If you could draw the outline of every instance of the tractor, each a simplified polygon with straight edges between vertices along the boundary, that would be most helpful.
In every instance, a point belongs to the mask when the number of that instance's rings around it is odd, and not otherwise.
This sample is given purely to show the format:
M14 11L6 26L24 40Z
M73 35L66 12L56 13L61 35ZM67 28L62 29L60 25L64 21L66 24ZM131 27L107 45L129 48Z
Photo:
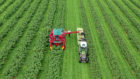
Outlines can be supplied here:
M70 34L79 33L79 31L70 32L72 31L68 30L70 31L67 31L63 28L56 28L52 29L49 35L49 47L51 51L53 47L54 44L57 48L57 46L61 46L62 50L65 50L66 48L65 39L66 35L69 35L70 37Z
M87 54L88 50L87 52L88 47L87 49L87 43L85 38L85 34L82 28L77 28L77 30L79 33L77 35L78 44L79 48L79 55L80 55L79 59L79 63L84 62L88 63L89 60L87 56L88 52Z

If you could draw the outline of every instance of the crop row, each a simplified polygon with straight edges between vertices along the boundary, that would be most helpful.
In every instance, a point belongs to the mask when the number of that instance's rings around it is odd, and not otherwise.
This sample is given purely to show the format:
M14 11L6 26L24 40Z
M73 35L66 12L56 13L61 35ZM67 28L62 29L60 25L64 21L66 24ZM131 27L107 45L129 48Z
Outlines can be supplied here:
M49 56L49 65L48 72L46 76L47 79L62 79L61 76L61 71L62 67L63 63L62 65L63 59L63 50L62 52L61 47L56 47L54 46L52 51L50 52L51 54ZM64 27L65 23L65 1L58 0L57 3L57 8L56 12L58 13L55 13L55 19L53 23L53 28L58 27Z
M22 77L29 78L34 78L32 79L36 78L36 77L38 74L41 68L42 63L40 62L43 60L46 47L46 45L48 45L47 41L48 43L49 30L51 29L49 29L51 25L53 18L52 19L50 18L54 16L51 14L55 14L52 12L55 12L55 8L51 7L53 6L55 7L53 2L55 1L51 0L51 2L49 4L49 8L47 12L47 18L44 18L43 23L42 23L38 34L35 40L34 41L35 44L33 46L29 52L29 53L33 53L31 55L27 54L29 55L29 59L33 59L33 60L25 62L24 67L21 69L24 69L24 72L20 71L22 72L19 72L23 74L18 77L18 78ZM42 2L42 7L46 5L46 2L43 2L47 0L45 0ZM49 26L47 23L46 25L46 21L48 23L49 21ZM38 16L37 16L35 17L40 17ZM32 64L32 65L30 64L31 62Z
M88 45L88 49L89 47L88 52L88 53L90 61L90 67L92 70L91 71L92 75L95 75L93 77L96 79L97 78L101 78L101 72L99 67L99 63L97 62L97 58L96 53L98 53L94 50L96 50L93 44L93 40L91 39L87 39ZM89 25L87 17L85 12L85 8L83 4L82 0L80 0L80 7L81 11L80 9L81 12L80 13L82 18L81 19L82 25L86 35L84 36L87 38L92 38L92 37Z
M0 55L1 53L0 58L0 69L3 63L4 64L5 61L9 53L15 46L18 41L23 34L25 30L26 29L28 24L29 24L32 19L32 18L35 13L39 3L41 2L38 0L34 2L33 2L32 6L31 6L25 15L26 16L22 18L15 27L15 29L9 33L9 36L8 34L6 39L5 37L5 39L2 43L3 46L0 47L1 51L0 49Z
M136 7L140 8L140 4L139 6L140 2L137 0L130 0Z
M99 6L101 10L99 12L99 8L94 10L99 13L97 14L94 13L94 15L93 13L95 20L96 18L95 23L96 27L100 43L103 51L104 51L104 55L108 62L109 67L110 65L110 70L112 71L112 75L116 78L124 78L127 76L122 73L123 71L121 67L120 62L119 63L118 59L119 54L117 57L115 52L119 52L119 49L115 46L114 39L113 41L111 34L110 36L110 32L108 28L107 29L107 25L104 19L106 18L104 17L102 17L107 15L104 15L102 4L98 1L96 0L98 4L95 6L99 5ZM95 2L94 2L95 4L97 3ZM102 23L99 22L101 21ZM103 13L103 16L102 15Z
M1 14L0 19L0 25L2 25L5 21L6 23L6 20L10 18L19 8L24 2L26 0L15 0L17 1L12 4L14 5L11 5L6 11L5 10L3 14Z
M61 71L62 65L63 55L63 51L58 49L62 49L60 48L57 49L59 50L53 50L49 53L51 53L49 56L49 65L48 72L46 76L46 79L61 79Z
M116 42L120 49L122 54L131 67L133 69L131 70L135 70L133 71L137 73L136 74L137 78L140 78L140 77L139 73L140 69L138 62L135 58L134 53L136 53L132 48L130 45L130 43L128 43L128 40L126 40L125 36L119 33L122 33L118 30L117 32L117 29L119 29L119 28L115 28L119 26L114 26L112 23L111 27L111 31L113 31L113 34L112 34ZM113 5L111 5L113 4L109 2L109 0L106 1L106 2L108 6L113 13L114 15L115 13L114 9L115 9Z
M0 5L4 4L5 0L0 0Z
M102 49L101 45L103 45L99 42L102 41L100 37L99 39L99 35L101 35L100 32L101 31L102 32L100 29L102 28L98 27L100 23L99 20L97 13L99 13L95 10L96 9L92 7L96 6L98 5L92 5L92 1L90 0L88 0L89 11L90 9L91 13L90 14L92 18L92 21L90 21L94 23L92 24L94 25L90 26L90 29L94 29L94 33L93 31L91 32L95 35L92 35L94 40L93 41L95 45L94 48L95 46L95 50L93 50L97 52L95 56L97 56L98 59L96 60L95 61L99 63L99 65L101 73L102 76L98 77L98 76L95 78L101 78L105 77L108 78L112 78L112 74L109 68L108 61L106 58L106 57L103 52L104 52ZM103 61L105 62L102 62Z
M140 12L139 8L138 8L129 1L123 0L122 0L124 3L125 4L129 7L127 8L130 8L140 19Z
M44 45L48 48L43 47L43 50L47 49L45 50L47 51L43 51L44 55L43 53L42 57L43 55L42 59L40 59L39 63L41 63L41 68L39 68L36 70L40 72L33 73L29 73L31 74L38 75L36 76L40 78L41 79L43 79L41 78L42 76L41 75L45 76L43 78L46 77L47 79L48 66L49 62L47 61L47 62L44 60L48 59L47 60L49 60L48 56L49 58L49 53L50 53L48 47L49 43L48 39L49 37L48 33L50 33L51 27L53 24L53 23L55 16L57 4L56 0L50 0L49 6L48 10L47 15L44 19L42 25L41 24L42 29L45 28L44 32L41 33L46 34L46 40L43 40L48 42L43 44L42 45L46 44ZM30 72L33 67L29 69L28 68L28 72L29 70ZM48 55L46 59L46 57L44 54L46 54L47 53L48 53L47 55ZM43 60L44 61L46 62L44 64ZM38 38L41 39L43 38ZM47 68L46 66L47 63ZM45 31L46 29L46 33Z
M119 27L120 26L118 21L117 23L117 21L114 16L115 15L112 15L106 4L102 4L104 3L103 1L101 5L100 3L101 10L105 18L106 22L108 25L111 33L113 37L114 37L114 33L118 32L116 33L125 35L124 33L121 33L122 32L124 31ZM114 52L116 52L115 55L117 58L117 60L120 66L121 70L121 71L123 74L126 73L128 74L124 75L122 75L127 77L131 79L135 76L132 76L131 70L129 66L126 61L126 59L125 61L121 54L119 50L117 54L117 51ZM128 39L126 37L119 37L120 38L125 38ZM124 71L124 68L128 68L126 69ZM120 33L118 31L122 31ZM115 38L119 38L117 37L115 37ZM101 1L100 2L101 4ZM119 30L116 30L117 29ZM123 63L125 64L122 64Z
M46 9L48 2L48 0L44 0L46 1L42 1L41 5L38 9L35 15L34 16L34 17L28 27L30 28L26 29L26 33L22 36L20 41L19 41L17 46L13 52L11 53L16 53L15 56L15 57L12 61L12 62L9 67L11 68L8 68L6 74L7 72L13 70L11 71L16 71L8 75L12 77L12 76L16 76L11 74L16 74L21 66L24 60L27 55L28 49L30 49L31 44L33 40L34 39L36 34L38 30L43 17L43 15ZM16 69L16 70L14 69L15 67ZM17 59L18 57L18 61ZM6 77L8 77L7 75Z
M125 5L121 3L123 2L116 0L118 1L114 0L113 1L115 4L124 14L129 20L136 28L140 33L140 24L138 19L132 11L125 6L123 6Z
M7 1L0 7L1 9L0 10L0 14L4 12L7 8L15 2L15 0L4 0L2 1Z
M139 51L140 51L140 43L139 38L140 40L139 36L136 31L133 27L129 22L130 21L125 20L128 19L121 13L117 7L113 6L114 7L110 7L110 8L112 11L114 15L117 15L115 16L117 20L118 20L121 25L123 29L126 34L127 37L128 35L128 38L134 47ZM111 6L112 6L112 4L108 4Z
M14 15L4 23L0 30L0 44L2 42L11 29L14 29L14 25L15 27L18 22L25 14L29 8L31 3L33 0L27 0L20 8L15 14L16 15Z

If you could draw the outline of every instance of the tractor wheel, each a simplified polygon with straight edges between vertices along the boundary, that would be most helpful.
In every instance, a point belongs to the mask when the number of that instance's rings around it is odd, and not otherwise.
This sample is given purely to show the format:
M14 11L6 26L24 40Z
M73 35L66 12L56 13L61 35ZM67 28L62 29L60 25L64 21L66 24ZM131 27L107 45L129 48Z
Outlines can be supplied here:
M80 56L80 48L78 51L78 52Z
M89 60L87 56L86 61L87 64Z
M82 58L80 56L79 61L80 64L82 62Z

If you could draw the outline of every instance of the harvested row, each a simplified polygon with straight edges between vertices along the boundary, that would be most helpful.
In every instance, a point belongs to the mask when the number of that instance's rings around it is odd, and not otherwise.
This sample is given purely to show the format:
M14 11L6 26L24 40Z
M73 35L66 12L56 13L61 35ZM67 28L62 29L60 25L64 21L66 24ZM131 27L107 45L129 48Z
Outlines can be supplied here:
M125 6L124 5L120 0L115 1L117 0L113 0L114 4L120 9L117 11L121 10L121 12L122 12L124 16L126 16L128 20L132 23L139 32L140 34L140 24L139 19L130 9Z
M140 12L139 8L138 8L130 2L131 0L130 1L128 0L129 1L123 0L122 1L123 3L134 12L137 16L138 18L139 16L139 22L140 20ZM133 1L134 0L132 0L132 1Z
M3 26L1 26L0 33L0 43L1 43L10 31L14 29L14 25L15 27L16 25L20 19L22 19L26 13L30 6L32 1L34 0L26 0L26 1L15 14L16 15L14 15L3 24Z
M136 0L130 0L134 5L140 9L140 4L139 6L140 2L140 1Z
M6 12L6 9L12 5L15 1L16 0L3 0L6 1L1 7L0 5L0 14L2 14L5 10Z
M86 0L0 0L0 79L140 79L140 22L140 10L139 0ZM79 52L79 47L81 47L77 45L77 34L73 34L69 36L66 36L66 47L65 51L62 50L61 45L57 47L54 45L51 51L49 49L49 37L50 31L55 28L63 28L67 31L69 30L74 31L78 28L83 28L84 30L87 43L89 63L82 63L78 62L80 57ZM84 52L81 53L84 54Z
M3 14L1 14L0 19L0 26L3 25L4 22L6 22L6 20L10 18L12 15L16 13L16 12L25 1L26 0L15 0L17 1L12 4L14 5L11 5L6 11L5 10Z
M36 34L34 34L38 31L39 27L39 24L36 23L39 21L41 22L42 21L38 18L40 17L34 17L32 20L31 24L27 27L29 27L26 32L21 38L21 40L19 40L17 47L14 49L11 55L15 57L16 58L14 58L9 61L10 63L7 67L9 68L5 68L6 70L5 69L3 75L4 75L10 72L14 72L10 74L9 74L6 76L4 77L8 77L17 76L14 74L18 74L16 73L20 70L19 69L22 65L26 56L27 56L28 49L30 49L30 46L32 41L35 37ZM47 9L46 8L42 8L45 7L49 4L48 3L48 1L46 0L47 2L43 2L41 3L45 3L41 5L44 7L39 8L40 15L39 13L38 16L42 15L43 9ZM38 21L33 21L35 19ZM36 12L38 13L38 11ZM35 16L37 16L36 14Z
M66 36L66 49L63 54L65 55L63 55L63 59L62 74L61 72L62 76L62 79L66 79L64 78L71 79L90 79L91 74L90 76L90 74L89 65L85 63L80 63L78 62L79 58L78 50L77 41L77 36L76 34L72 34L69 38L69 36ZM66 12L65 17L66 15L65 24L65 28L66 30L77 31L75 30L79 27L82 27L81 24L82 26L81 22L80 9L79 5L80 7L80 3L79 0L66 0Z
M123 78L124 79L125 78L130 79L128 78L133 79L135 79L135 75L134 77L130 67L129 66L126 61L126 59L125 61L121 54L118 47L117 46L115 42L114 41L114 45L113 43L111 44L112 46L115 50L114 53L115 51L114 56L116 56L117 62L120 68L122 76L119 78ZM118 28L114 28L114 26L120 28L118 26L121 26L119 24L115 19L115 18L111 13L106 4L104 4L104 2L99 0L99 2L98 3L101 9L102 13L104 16L105 20L109 27L108 26L109 30L110 31L112 36L115 36L113 35L114 33L114 32L118 31L116 29ZM112 41L110 40L111 43L114 39L112 39ZM115 26L116 24L117 26ZM122 36L121 38L123 38Z
M0 54L0 68L1 68L8 56L10 50L11 51L13 49L20 38L23 34L25 30L26 29L28 24L29 24L32 19L32 18L36 11L38 7L38 4L41 2L38 0L34 2L33 2L32 6L30 8L27 12L25 16L25 17L22 18L15 27L15 29L9 33L9 36L8 34L6 39L5 37L5 39L1 44L0 50L1 48L0 52L1 56Z
M106 64L108 64L110 68L108 69L110 69L112 73L111 73L114 78L125 78L125 76L122 76L122 74L118 61L117 63L117 59L115 55L114 56L114 52L118 52L118 48L117 50L114 44L114 41L112 40L112 36L111 36L109 31L107 27L106 29L107 25L102 14L101 10L99 8L99 4L98 4L99 2L95 0L92 0L94 4L95 5L96 5L95 11L99 14L97 14L95 20L96 18L96 23L95 23L97 31L98 36L101 46L102 49L104 53L105 58L108 60L105 60L109 62Z
M127 37L126 39L125 36L120 30L122 29L118 30L118 31L119 32L115 31L116 30L114 29L119 29L119 25L118 24L118 28L117 28L117 24L116 26L112 27L112 30L114 30L114 33L113 36L115 40L117 43L117 44L119 47L123 56L131 67L132 69L135 73L138 79L139 77L139 70L140 72L139 68L140 70L139 65L140 67L138 60L139 59L138 54L133 48L130 44L128 40L127 41ZM113 13L114 14L115 13L114 9L115 9L111 2L112 1L107 0L106 3L106 5L107 3L109 8Z
M93 41L92 37L93 39L92 35L93 35L92 31L91 31L89 26L90 26L92 25L88 22L88 18L86 14L87 10L86 12L83 2L84 4L84 0L82 3L82 0L80 0L80 7L81 11L80 9L81 13L80 11L81 17L81 23L83 24L81 24L86 34L85 38L86 36L86 38L90 38L92 39L87 39L88 45L88 49L89 47L88 52L88 53L90 61L90 66L92 78L98 79L96 78L101 78L101 74L102 75L100 70L99 63L98 61L97 63L97 57L96 53L97 53L95 45L95 42L93 46Z
M91 15L93 19L94 18L93 20L92 18L92 22L94 22L94 26L90 26L91 30L92 29L94 30L92 31L94 35L93 36L95 37L92 37L96 39L92 40L95 42L93 43L97 43L95 45L96 51L99 53L95 53L98 55L96 55L98 59L97 60L99 63L100 70L101 72L101 76L102 74L101 78L104 78L110 79L113 78L110 70L108 65L107 64L107 60L102 52L103 52L102 47L101 49L100 38L97 38L100 36L98 36L100 32L98 28L96 27L100 25L97 24L101 24L99 22L99 18L97 18L97 11L96 13L95 8L92 8L96 5L93 6L91 0L88 0L88 4L91 11ZM100 78L100 77L97 76L97 78ZM103 61L105 62L102 62Z
M121 26L121 27L124 31L124 32L134 47L139 51L140 51L140 40L139 42L140 38L140 37L137 31L138 30L134 30L136 29L132 26L134 25L130 25L132 24L127 20L129 18L126 18L124 14L118 9L120 8L116 8L118 7L112 4L114 3L110 3L107 1L105 1L109 3L106 3L110 6L109 7L115 16L116 18L119 22ZM113 7L110 7L111 6Z

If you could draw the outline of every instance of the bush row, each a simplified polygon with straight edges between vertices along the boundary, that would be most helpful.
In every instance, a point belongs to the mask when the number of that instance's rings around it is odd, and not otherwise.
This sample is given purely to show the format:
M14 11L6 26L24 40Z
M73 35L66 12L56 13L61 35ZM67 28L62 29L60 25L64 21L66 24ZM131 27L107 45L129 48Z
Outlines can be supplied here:
M131 9L140 19L140 12L139 8L138 8L130 2L131 0L130 1L122 0L125 5L126 3L126 7L127 5L129 9Z
M134 25L136 29L140 32L140 23L136 16L135 15L131 10L130 12L130 8L129 10L126 6L125 7L123 3L122 5L122 2L118 0L112 0L115 4L122 12L123 14L124 12L124 16L126 16L130 22Z
M56 2L55 0L51 0L49 4L49 7L47 12L47 16L45 17L44 18L44 19L40 27L40 29L35 41L34 47L31 49L30 53L32 53L30 56L30 60L28 60L26 65L24 66L27 66L27 69L23 70L23 73L17 78L21 78L19 77L23 78L23 77L28 79L29 78L33 79L37 78L37 75L38 77L40 70L41 72L42 63L43 57L44 59L44 55L46 52L45 50L47 45L48 48L49 42L48 44L49 40L48 42L49 37L48 39L50 28L51 25L52 27L53 19L56 7ZM43 2L47 0L45 0L42 2L42 7L46 5L46 2ZM35 16L38 17L40 16Z
M61 76L63 61L63 52L60 46L58 47L56 47L54 46L52 51L50 51L49 60L49 65L48 72L46 76L46 79L62 79ZM61 27L61 28L65 26L65 7L66 1L58 0L57 3L57 9L55 14L55 18L53 23L53 27L52 28L58 27L56 28L60 27Z
M5 12L4 10L4 12L0 17L0 27L5 21L6 23L7 19L11 17L19 8L25 1L26 0L17 0L13 3L14 4L9 7L8 8Z
M140 2L137 0L130 0L131 2L132 3L139 8L140 8L140 4L139 6Z
M103 4L100 4L101 10L105 18L107 25L108 23L109 28L114 40L115 40L117 39L114 39L119 37L114 37L114 35L113 34L117 32L119 34L125 35L123 32L123 31L120 26L119 21L118 23L114 15L112 14L111 13L110 8L109 10L106 4L106 7L104 3L103 5L104 2L100 2L102 1L99 2ZM134 74L131 73L131 69L129 69L129 65L127 65L126 60L125 61L123 57L121 57L121 53L119 53L120 51L119 52L118 50L118 54L116 50L115 56L117 57L118 64L119 62L119 67L121 68L121 72L124 74L121 76L125 76L123 78L127 77L132 78L133 76L132 75ZM125 37L121 36L119 38L122 38L124 41L124 38L127 39L126 35ZM125 66L125 68L128 67L125 71L124 68ZM120 63L125 63L123 65ZM127 75L123 73L126 73L127 71ZM117 43L116 41L115 45Z
M0 14L4 12L7 8L15 2L15 0L1 0L6 2L0 7L1 9L0 10Z
M5 39L2 43L0 47L0 55L1 53L0 58L0 68L1 68L5 61L9 53L12 49L14 49L15 46L18 41L23 34L25 30L26 29L28 24L30 23L31 25L30 20L31 22L32 18L36 11L38 7L38 4L41 2L38 0L34 2L33 2L32 6L31 6L25 15L26 16L22 18L15 27L16 28L12 31L10 33L7 37L6 39L5 37Z
M5 0L0 0L0 5L4 4Z
M114 51L113 52L110 42L109 44L109 39L107 39L107 34L106 36L107 30L103 29L106 27L105 23L102 23L105 21L101 20L105 18L103 17L102 16L97 14L97 10L98 9L93 8L94 11L96 11L96 12L92 12L92 14L94 18L95 25L97 32L100 44L101 44L101 47L104 53L103 53L105 57L107 60L105 61L108 61L108 65L110 68L109 69L111 70L112 74L115 78L121 78L122 76L121 77L122 74L120 70L120 68L118 64L117 60L113 53ZM96 4L96 1L93 2ZM99 3L98 0L97 3ZM98 5L99 4L95 5L98 6Z
M39 29L39 27L41 23L43 16L43 15L45 12L46 8L48 4L48 0L44 0L43 2L42 0L41 7L40 5L36 13L28 27L29 27L26 32L22 38L19 42L18 45L12 53L16 53L12 61L11 62L10 67L9 65L9 69L8 67L6 72L5 70L6 75L9 71L13 72L9 74L4 77L9 77L13 78L11 77L16 75L14 74L16 74L23 63L24 59L27 55L28 49L30 49L31 43L33 40L36 34Z
M119 22L123 29L126 34L127 37L128 35L128 38L134 47L139 51L140 51L140 40L139 42L140 38L139 39L140 36L136 33L136 29L135 31L132 25L131 27L131 25L128 20L127 22L127 18L124 16L122 14L117 8L118 7L116 7L111 4L106 3L109 5L110 5L109 7L111 10L115 16L116 18ZM110 7L110 6L114 6L112 7Z
M136 72L137 79L138 78L140 78L140 73L139 75L140 71L140 68L138 62L135 58L134 55L131 55L137 52L133 52L131 51L133 50L129 49L133 47L130 47L130 44L129 46L127 41L123 39L125 37L121 36L123 34L119 34L121 33L116 30L117 29L119 28L115 28L117 27L112 25L111 27L113 28L111 28L113 32L113 34L112 34L115 39L115 40L117 43L117 44L119 47L123 56L124 56L126 60L129 64L132 69L132 71L133 69L135 73ZM115 16L115 10L114 12L115 9L113 5L112 6L112 2L111 4L109 0L108 0L105 2L109 5L108 6Z
M15 14L16 15L14 15L3 24L3 27L1 27L0 32L0 42L4 40L4 36L5 38L6 36L12 28L13 30L15 25L16 27L17 22L27 13L24 12L27 12L28 8L29 10L30 5L33 0L27 0L20 8Z
M96 50L94 45L92 44L94 44L92 38L91 31L89 30L91 30L89 26L88 19L85 12L85 8L83 4L82 0L80 0L80 14L82 18L81 19L81 23L83 24L81 24L84 30L86 35L85 36L86 38L90 38L92 39L87 39L88 45L88 53L90 61L89 60L90 66L91 70L92 68L91 72L93 76L93 78L97 79L98 77L99 79L103 76L101 76L100 66L99 68L99 63L97 62L97 58L96 53L98 53L94 50Z

